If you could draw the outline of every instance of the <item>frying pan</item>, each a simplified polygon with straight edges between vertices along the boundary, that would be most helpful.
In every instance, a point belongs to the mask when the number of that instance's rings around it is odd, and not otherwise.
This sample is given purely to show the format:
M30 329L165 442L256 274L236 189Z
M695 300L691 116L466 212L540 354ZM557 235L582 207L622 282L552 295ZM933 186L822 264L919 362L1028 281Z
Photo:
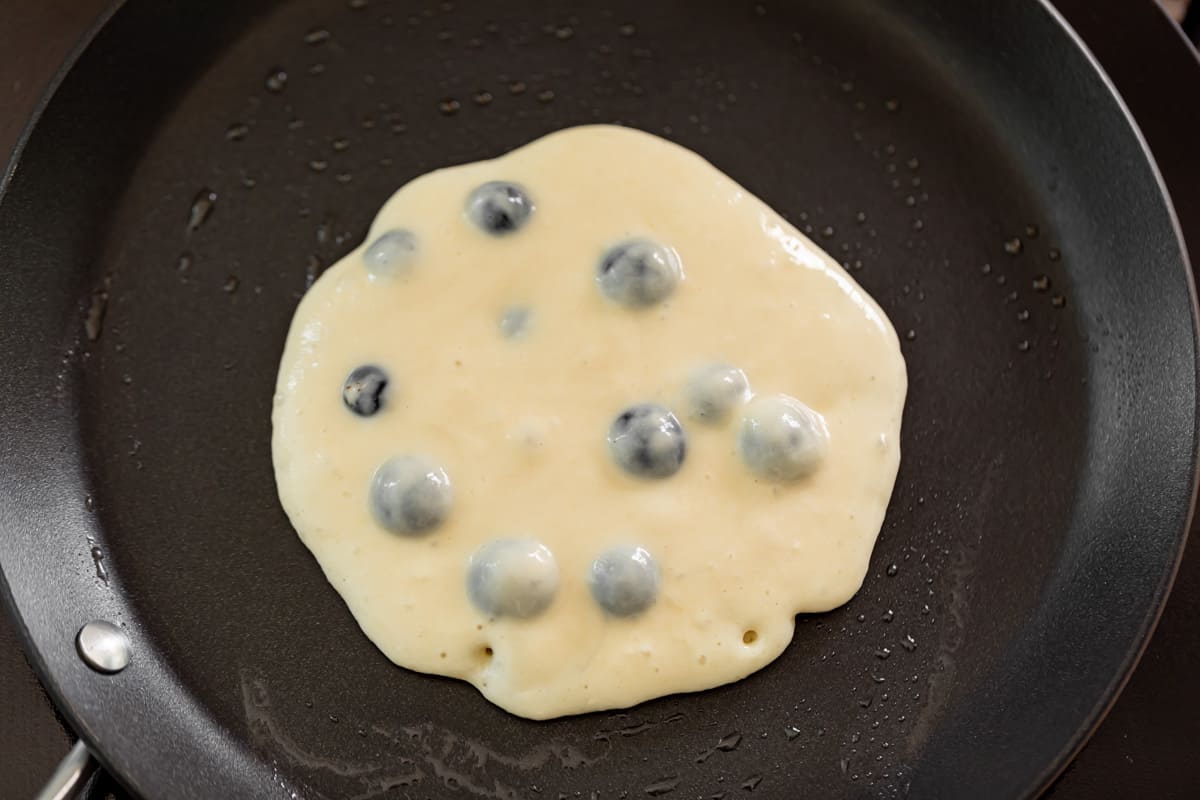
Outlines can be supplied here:
M114 13L62 80L10 169L0 206L0 327L5 332L0 560L5 595L35 666L61 711L106 768L141 797L588 797L683 796L1010 797L1034 794L1060 770L1119 690L1157 616L1181 549L1195 487L1197 358L1194 293L1172 208L1139 134L1107 80L1060 18L1043 2L704 3L420 4L310 0L225 4L131 0ZM398 670L365 639L290 527L276 500L269 451L270 398L282 341L295 303L320 270L359 241L375 209L402 182L438 166L496 155L553 129L599 120L655 131L699 152L816 238L881 302L901 332L911 377L900 476L864 589L841 610L799 620L794 644L770 667L738 684L616 711L535 724L503 714L465 684ZM132 661L115 675L95 672L78 655L75 632L92 619L115 622L131 641Z

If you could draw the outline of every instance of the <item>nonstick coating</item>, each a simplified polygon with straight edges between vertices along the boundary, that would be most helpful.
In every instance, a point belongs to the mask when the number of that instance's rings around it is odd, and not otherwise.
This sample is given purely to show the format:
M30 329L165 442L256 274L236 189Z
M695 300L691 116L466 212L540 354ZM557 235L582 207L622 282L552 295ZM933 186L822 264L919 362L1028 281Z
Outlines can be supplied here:
M0 207L0 328L5 332L0 565L34 662L63 713L129 788L148 797L924 797L1010 797L1035 793L1062 767L1118 691L1158 613L1183 541L1194 487L1196 338L1190 277L1169 204L1135 129L1083 48L1044 5L983 0L825 3L565 2L548 11L536 3L212 2L131 0L101 32L59 88L27 142ZM358 242L377 207L403 182L433 168L497 155L558 127L616 121L663 135L699 152L816 238L882 303L901 334L911 382L898 484L863 591L841 610L800 619L794 643L773 665L736 685L609 712L536 724L506 715L464 684L394 668L363 635L279 509L271 471L269 413L278 358L295 303L320 271ZM132 665L117 677L91 674L73 653L74 631L97 616L123 623L136 647Z

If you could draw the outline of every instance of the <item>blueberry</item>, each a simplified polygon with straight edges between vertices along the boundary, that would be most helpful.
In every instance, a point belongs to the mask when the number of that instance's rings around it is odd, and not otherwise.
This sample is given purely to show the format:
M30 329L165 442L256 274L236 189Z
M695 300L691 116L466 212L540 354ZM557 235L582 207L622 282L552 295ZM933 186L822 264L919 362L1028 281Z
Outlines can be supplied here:
M371 416L379 411L383 403L383 394L389 382L387 375L382 369L373 365L364 365L356 368L347 376L342 391L342 397L347 409L360 416Z
M619 617L635 616L648 608L655 602L661 580L658 566L650 553L640 547L623 546L610 549L593 561L588 578L589 586L594 599L608 614Z
M498 539L483 545L470 558L467 574L467 589L471 602L483 613L495 617L531 618L545 610L553 599L559 585L559 573L555 557L549 549L537 541L528 539Z
M733 409L747 401L750 395L750 389L747 377L741 369L722 363L711 363L693 370L687 379L686 394L691 416L706 423L718 424L726 420Z
M504 310L499 323L500 333L506 338L518 338L524 335L527 331L531 321L532 312L527 306L513 306Z
M827 451L828 431L822 416L796 399L787 395L780 394L756 398L746 406L738 443L742 459L750 470L761 477L775 481L791 481L809 474L817 468Z
M406 455L391 458L379 467L372 478L369 493L370 510L378 523L387 530L404 535L419 535L427 533L440 526L451 510L453 495L450 479L441 465L423 456Z
M409 231L401 229L394 229L379 236L367 247L363 255L363 260L371 276L377 278L392 277L404 274L411 268L417 250L417 240L414 234Z
M682 276L682 269L677 255L673 249L646 239L633 239L621 243L609 249L601 259L597 267L596 280L602 292L612 301L627 308L645 308L661 302L673 292Z
M665 408L654 404L638 404L624 411L611 424L607 438L611 455L621 468L635 476L647 478L664 478L675 474L681 467L686 454L686 436L676 416Z
M534 203L525 189L518 184L500 181L490 181L476 188L469 196L466 208L466 215L472 223L487 233L498 236L506 235L516 232L528 222L535 209Z

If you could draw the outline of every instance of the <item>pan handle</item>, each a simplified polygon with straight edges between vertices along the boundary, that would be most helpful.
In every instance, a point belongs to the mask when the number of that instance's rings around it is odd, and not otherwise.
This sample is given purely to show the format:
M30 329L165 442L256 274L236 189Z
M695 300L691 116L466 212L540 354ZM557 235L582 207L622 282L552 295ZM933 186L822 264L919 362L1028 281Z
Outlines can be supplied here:
M69 800L80 797L82 791L88 783L88 779L97 766L82 738L72 748L60 763L40 793L36 795L35 800Z

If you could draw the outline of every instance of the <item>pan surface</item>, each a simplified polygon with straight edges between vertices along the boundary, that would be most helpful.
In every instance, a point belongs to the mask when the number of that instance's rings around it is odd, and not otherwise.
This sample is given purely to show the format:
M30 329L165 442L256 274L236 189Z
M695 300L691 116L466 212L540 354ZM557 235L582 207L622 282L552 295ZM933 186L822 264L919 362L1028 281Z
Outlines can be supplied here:
M1157 615L1181 548L1194 489L1196 340L1193 296L1183 247L1152 162L1108 83L1054 14L1038 2L878 3L568 3L564 5L307 0L219 4L130 0L102 30L59 88L27 142L0 203L0 330L5 331L0 568L34 662L63 713L128 787L146 797L423 797L848 796L1014 796L1035 793L1062 767L1118 690ZM864 590L842 610L801 620L792 647L773 665L739 684L614 712L536 724L504 715L465 684L397 670L365 638L290 527L276 500L269 453L271 390L294 304L321 269L357 243L379 204L404 181L439 166L493 156L556 128L594 121L621 122L667 136L699 152L812 235L881 302L902 334L911 377L898 485ZM94 617L124 624L135 646L134 662L115 677L91 673L74 654L74 631Z

